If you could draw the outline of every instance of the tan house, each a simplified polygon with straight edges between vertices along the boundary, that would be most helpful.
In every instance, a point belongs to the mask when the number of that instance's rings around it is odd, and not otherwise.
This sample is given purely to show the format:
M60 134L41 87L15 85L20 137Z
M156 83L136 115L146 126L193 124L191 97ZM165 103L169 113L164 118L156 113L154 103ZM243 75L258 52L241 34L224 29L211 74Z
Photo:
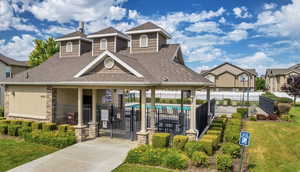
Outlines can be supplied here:
M18 73L22 72L23 71L28 69L29 67L28 63L25 61L18 61L11 58L7 57L0 53L0 80L4 80L4 79L12 77ZM2 87L0 87L0 106L3 107L4 99L4 88Z
M110 127L116 127L109 121L118 121L119 130L132 128L127 125L127 115L124 111L126 93L131 90L140 90L140 114L134 119L140 119L139 131L136 136L140 143L146 143L150 131L156 131L157 126L154 120L155 108L155 89L190 90L192 102L189 106L190 111L188 115L189 125L185 133L194 139L196 135L196 90L207 89L209 102L209 89L212 83L186 66L183 59L180 44L168 44L167 40L172 38L164 29L150 22L148 22L123 33L111 27L85 36L83 26L77 31L56 39L60 45L60 52L56 54L40 65L2 82L5 86L6 91L5 98L5 114L6 118L35 120L48 122L65 123L71 118L75 117L76 127L76 134L79 141L83 140L87 137L95 138L100 132ZM146 112L146 90L151 90L151 111ZM108 111L109 106L117 107ZM150 126L146 121L151 118Z
M226 62L209 70L201 71L201 75L208 79L209 80L214 83L214 90L217 91L242 91L248 88L252 91L254 91L255 87L255 80L257 75L255 69L244 69L230 63Z
M265 74L266 86L269 91L276 92L280 92L283 85L287 82L287 78L291 75L299 75L300 73L300 63L289 68L275 68L267 69Z

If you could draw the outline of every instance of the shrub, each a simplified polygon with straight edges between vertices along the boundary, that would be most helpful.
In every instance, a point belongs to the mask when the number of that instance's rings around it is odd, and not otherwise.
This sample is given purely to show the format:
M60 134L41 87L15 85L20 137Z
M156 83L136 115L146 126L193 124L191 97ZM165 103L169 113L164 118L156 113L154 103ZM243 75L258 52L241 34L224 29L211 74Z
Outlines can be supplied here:
M33 122L32 125L32 130L42 129L42 127L43 123L41 122Z
M227 102L227 105L231 106L232 104L232 103L231 99L225 99L223 100Z
M207 167L209 163L208 156L207 157L206 153L202 152L197 152L199 151L195 152L192 154L192 158L191 159L194 165L198 167Z
M68 131L75 131L75 129L73 125L68 125L67 128Z
M32 123L32 121L23 121L22 124L23 127L31 127Z
M138 147L130 150L127 155L126 160L125 158L125 162L130 163L141 163L141 161L143 154L148 148L148 146L144 145L142 145Z
M10 120L2 120L1 119L0 124L10 124Z
M43 131L52 131L57 129L57 127L55 123L43 123L42 128Z
M4 108L2 107L0 107L0 117L4 117Z
M201 139L205 139L209 140L210 138L213 142L214 149L215 148L217 148L220 141L220 136L219 135L215 135L208 134L204 135Z
M214 127L210 127L209 130L212 130L223 131L223 128L222 127L212 126Z
M203 145L203 149L206 153L206 154L210 156L213 155L213 149L214 145L213 144L213 140L209 139L202 139L198 142Z
M55 147L58 148L63 148L73 144L76 143L76 138L74 133L64 133L62 134L56 131L44 132L43 132L39 130L35 130L25 136L25 141L42 144Z
M210 127L212 128L216 127L219 128L223 128L223 123L218 123L214 122L212 123L211 123Z
M8 135L13 136L18 136L18 131L21 127L21 125L14 125L10 124L9 126L8 124Z
M6 124L0 124L0 134L5 135L8 133L8 125Z
M241 149L239 145L232 143L227 142L229 143L224 143L221 147L221 151L225 154L227 154L231 155L232 158L239 158L240 156L240 149Z
M24 121L20 120L11 120L10 123L12 125L22 125L22 122Z
M257 114L256 116L257 120L266 120L267 118L267 116L262 114Z
M289 115L282 115L281 114L280 119L285 121L289 121L290 119Z
M287 103L279 103L278 102L277 107L279 114L288 114L288 113L290 110L291 109L291 105Z
M221 137L222 133L222 131L216 130L209 130L208 129L207 134L212 135L216 135Z
M188 140L188 137L187 136L177 135L175 137L174 135L173 142L173 147L180 150L183 150Z
M4 117L0 117L0 120L5 120L7 118Z
M231 170L233 164L233 160L231 156L226 154L217 154L216 157L216 161L217 169L220 171L224 171L224 172L228 171L232 171Z
M232 125L241 126L241 119L230 119L227 123L227 125Z
M192 157L192 154L197 151L204 151L204 145L201 143L197 141L190 141L186 143L185 147L184 151L185 149L186 154L190 157Z
M237 143L239 142L240 132L240 127L238 126L227 126L227 127L224 132L224 138L225 142Z
M162 165L165 167L175 169L184 169L188 167L188 162L189 160L187 156L183 154L176 151L169 151L163 158Z
M62 125L59 125L58 127L58 131L61 132L67 132L70 125L66 124Z
M242 118L242 114L240 113L233 113L232 116L232 118L237 119L241 119Z
M223 114L219 117L222 118L227 118L227 115L225 114Z
M244 118L246 116L248 112L248 108L237 108L237 113L243 114L242 115Z
M256 121L257 120L255 116L250 116L250 121Z
M25 126L21 127L18 131L18 135L20 136L24 136L22 137L26 136L24 135L29 133L32 132L32 128L28 126L23 127Z
M168 133L154 133L152 137L152 146L155 148L164 148L169 146L170 138L170 134Z
M163 158L167 152L168 154L167 149L163 149L157 148L149 147L142 153L140 161L141 164L157 166L160 165L163 160Z

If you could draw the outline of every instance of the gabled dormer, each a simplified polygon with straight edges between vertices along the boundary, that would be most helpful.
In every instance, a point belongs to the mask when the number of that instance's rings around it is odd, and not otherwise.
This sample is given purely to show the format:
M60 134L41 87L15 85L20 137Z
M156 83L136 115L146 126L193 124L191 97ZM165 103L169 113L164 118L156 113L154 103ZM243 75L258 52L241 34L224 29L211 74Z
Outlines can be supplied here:
M170 39L171 37L164 29L156 25L151 22L148 22L141 25L131 29L125 32L130 36L130 52L133 53L145 53L158 52L159 50L163 45L167 43L167 39Z
M112 52L117 52L128 48L128 45L129 37L121 32L112 27L107 27L109 28L106 28L97 32L91 34L86 37L90 39L93 41L92 46L92 54L93 56L97 56L104 52L106 50L108 50Z
M56 39L57 42L59 42L60 48L60 57L70 57L79 56L82 54L91 50L91 47L92 41L88 39L84 33L83 25L81 22L81 26L78 31L73 32Z

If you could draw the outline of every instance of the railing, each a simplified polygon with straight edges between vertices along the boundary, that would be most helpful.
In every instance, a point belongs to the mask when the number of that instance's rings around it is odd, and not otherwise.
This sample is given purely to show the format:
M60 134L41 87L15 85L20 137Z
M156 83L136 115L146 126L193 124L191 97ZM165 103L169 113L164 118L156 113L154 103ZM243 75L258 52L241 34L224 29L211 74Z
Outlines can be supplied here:
M275 101L269 98L262 96L260 96L259 99L259 107L264 111L269 114L274 114L275 110Z
M198 135L199 135L205 130L209 123L213 118L215 114L215 107L216 101L217 100L214 99L210 100L210 112L208 115L208 102L205 103L196 108L196 128L198 131Z

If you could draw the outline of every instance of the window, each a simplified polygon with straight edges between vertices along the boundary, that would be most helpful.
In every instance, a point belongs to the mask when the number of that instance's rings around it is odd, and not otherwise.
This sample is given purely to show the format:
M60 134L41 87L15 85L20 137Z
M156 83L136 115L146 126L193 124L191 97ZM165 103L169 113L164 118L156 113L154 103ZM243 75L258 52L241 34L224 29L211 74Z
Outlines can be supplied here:
M107 48L107 39L101 39L100 42L100 50L106 50Z
M146 35L141 35L140 38L140 47L148 47L148 36Z
M6 78L11 78L12 77L12 73L10 72L6 72L5 74Z
M111 69L114 65L114 60L111 58L106 58L104 61L104 65L107 69Z
M239 80L242 82L247 82L249 78L250 77L246 74L243 74L239 76Z
M212 82L215 82L215 77L212 75L207 75L205 78Z
M66 47L66 52L72 52L72 42L67 42Z

